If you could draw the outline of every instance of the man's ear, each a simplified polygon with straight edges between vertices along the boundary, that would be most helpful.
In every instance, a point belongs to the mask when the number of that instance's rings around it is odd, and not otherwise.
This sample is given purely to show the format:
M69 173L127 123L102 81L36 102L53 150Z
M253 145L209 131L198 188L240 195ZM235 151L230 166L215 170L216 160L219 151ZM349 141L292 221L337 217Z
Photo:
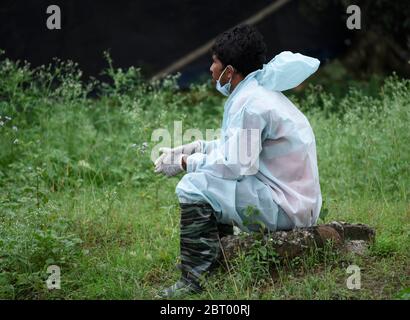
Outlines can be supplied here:
M234 66L228 65L227 71L229 75L229 79L233 79L235 71L237 71L232 67Z

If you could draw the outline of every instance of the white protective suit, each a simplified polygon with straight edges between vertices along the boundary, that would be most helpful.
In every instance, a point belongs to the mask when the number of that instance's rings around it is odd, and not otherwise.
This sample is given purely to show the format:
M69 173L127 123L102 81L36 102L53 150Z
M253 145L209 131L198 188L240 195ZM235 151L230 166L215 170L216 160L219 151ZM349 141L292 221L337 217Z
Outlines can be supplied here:
M180 202L208 202L216 212L217 220L221 223L235 224L245 231L251 231L254 223L260 222L269 229L273 231L283 228L277 220L283 219L278 215L284 211L292 223L292 227L305 227L313 225L317 222L322 202L319 180L315 140L314 134L308 120L288 98L280 92L295 87L317 70L320 63L317 59L287 51L278 55L260 69L247 75L235 88L225 103L221 134L221 138L213 141L202 141L202 152L192 154L187 159L187 172L177 185L176 192ZM250 156L244 160L237 155L241 153L246 145L245 154ZM250 214L249 208L253 208L254 215Z

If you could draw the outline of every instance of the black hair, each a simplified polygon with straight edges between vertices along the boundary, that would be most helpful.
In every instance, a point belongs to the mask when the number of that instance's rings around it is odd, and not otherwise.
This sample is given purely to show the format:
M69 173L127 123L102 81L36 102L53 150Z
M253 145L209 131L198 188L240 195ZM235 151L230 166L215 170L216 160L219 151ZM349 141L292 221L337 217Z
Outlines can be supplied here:
M215 41L211 49L211 53L215 55L221 61L224 66L231 65L244 76L262 67L266 60L266 45L262 35L255 27L245 24L234 27L218 36Z

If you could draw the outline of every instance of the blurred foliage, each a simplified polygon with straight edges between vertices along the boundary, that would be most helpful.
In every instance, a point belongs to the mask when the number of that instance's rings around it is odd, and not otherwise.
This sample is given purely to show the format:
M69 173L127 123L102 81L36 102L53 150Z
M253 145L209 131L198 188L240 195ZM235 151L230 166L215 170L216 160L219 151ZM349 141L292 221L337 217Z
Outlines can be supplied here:
M314 24L332 6L339 7L341 13L339 22L345 24L348 16L345 9L352 4L359 6L361 11L361 29L349 31L350 39L346 39L349 47L342 61L353 75L366 78L371 74L377 73L385 75L394 70L401 76L410 77L410 2L405 0L396 1L382 0L358 0L353 3L348 0L314 0L312 1L300 1L300 9L306 18Z

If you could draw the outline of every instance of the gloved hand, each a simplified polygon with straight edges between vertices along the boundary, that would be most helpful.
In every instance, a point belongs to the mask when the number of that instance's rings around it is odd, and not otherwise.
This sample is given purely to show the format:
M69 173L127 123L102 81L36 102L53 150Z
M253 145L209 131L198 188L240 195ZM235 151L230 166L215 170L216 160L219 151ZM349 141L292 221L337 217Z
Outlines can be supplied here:
M176 154L169 148L160 148L163 149L163 154L159 157L155 163L155 172L158 173L163 173L168 176L173 176L178 174L184 170L182 166L182 158L187 155L180 153Z
M170 149L176 154L182 153L185 154L190 155L194 153L201 152L202 144L203 143L199 140L174 148ZM162 147L158 150L161 151Z
M170 152L175 155L175 157L180 154L190 155L194 153L201 152L202 148L202 143L199 139L197 141L174 148L160 148L159 151L163 153L156 159L154 163L156 167L156 169L165 158L168 152L169 153Z

